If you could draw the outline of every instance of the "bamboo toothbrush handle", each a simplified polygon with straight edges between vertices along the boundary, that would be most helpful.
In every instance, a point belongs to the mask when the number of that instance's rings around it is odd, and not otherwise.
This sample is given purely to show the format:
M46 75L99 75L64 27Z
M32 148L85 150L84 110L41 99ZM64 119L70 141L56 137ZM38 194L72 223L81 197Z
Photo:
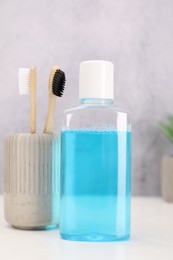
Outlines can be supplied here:
M55 95L49 94L48 109L47 115L46 117L46 121L44 129L44 133L53 133L54 131L54 117L56 105L56 101L57 97Z
M32 134L36 132L36 67L31 67L30 74L30 131Z
M58 68L59 70L59 66L54 66L56 67L53 67L50 73L49 78L49 82L48 89L49 93L48 108L47 113L46 120L44 128L44 133L53 133L54 131L54 117L56 105L56 102L57 96L54 95L52 90L52 86L55 73Z

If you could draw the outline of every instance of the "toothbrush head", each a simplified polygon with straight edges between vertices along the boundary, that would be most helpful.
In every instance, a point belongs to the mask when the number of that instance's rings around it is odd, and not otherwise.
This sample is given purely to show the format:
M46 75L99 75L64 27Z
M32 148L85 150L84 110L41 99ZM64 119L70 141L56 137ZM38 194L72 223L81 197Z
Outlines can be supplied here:
M22 95L29 95L29 94L30 88L29 90L30 84L30 69L28 68L19 68L19 94Z
M63 93L65 86L66 79L65 74L62 70L58 69L57 69L54 74L52 84L52 90L53 94L59 97L60 97L64 94Z

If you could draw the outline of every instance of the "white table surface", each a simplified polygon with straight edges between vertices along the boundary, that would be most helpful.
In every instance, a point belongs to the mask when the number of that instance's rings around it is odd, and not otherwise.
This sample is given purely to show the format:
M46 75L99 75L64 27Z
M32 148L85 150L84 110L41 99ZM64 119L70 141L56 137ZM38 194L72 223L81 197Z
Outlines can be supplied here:
M14 229L5 222L3 215L3 201L1 195L0 200L0 260L80 260L144 260L142 259L151 260L173 260L173 204L166 203L160 198L156 198L136 197L132 198L132 221L131 240L124 242L96 242L92 243L86 242L78 242L64 241L59 238L58 230L44 231L26 231Z

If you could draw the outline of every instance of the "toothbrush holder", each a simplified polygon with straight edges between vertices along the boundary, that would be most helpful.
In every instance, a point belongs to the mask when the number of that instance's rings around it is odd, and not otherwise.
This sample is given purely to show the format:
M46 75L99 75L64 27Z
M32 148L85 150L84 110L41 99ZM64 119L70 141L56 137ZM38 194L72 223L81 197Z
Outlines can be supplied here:
M11 134L6 137L5 142L5 163L4 186L4 212L6 221L14 227L22 229L46 229L57 226L59 221L59 159L60 155L59 148L60 144L58 136L51 134L35 134L20 133L16 134Z

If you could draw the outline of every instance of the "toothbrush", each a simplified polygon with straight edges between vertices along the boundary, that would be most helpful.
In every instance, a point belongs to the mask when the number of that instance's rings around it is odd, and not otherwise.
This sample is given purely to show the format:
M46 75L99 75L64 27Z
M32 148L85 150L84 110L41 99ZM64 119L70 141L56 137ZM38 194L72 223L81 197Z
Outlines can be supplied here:
M20 68L19 71L19 94L24 95L30 95L30 133L32 134L36 133L36 67L33 67L29 68Z
M64 72L60 70L59 66L56 66L52 68L52 69L49 76L49 84L48 89L49 93L48 108L45 125L44 128L44 133L53 133L54 131L54 117L56 105L57 97L61 97L63 94L64 89L66 80L65 74Z

